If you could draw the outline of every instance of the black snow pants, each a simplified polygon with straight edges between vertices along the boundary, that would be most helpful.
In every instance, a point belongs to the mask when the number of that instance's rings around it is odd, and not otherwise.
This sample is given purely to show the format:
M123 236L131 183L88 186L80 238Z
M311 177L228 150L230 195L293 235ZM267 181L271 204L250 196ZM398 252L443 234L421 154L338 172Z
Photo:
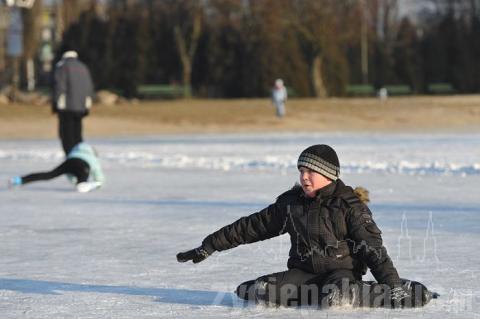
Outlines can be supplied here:
M241 298L249 301L262 302L272 305L280 305L289 307L310 306L321 308L326 308L337 305L347 304L358 307L419 307L429 302L432 296L425 286L419 283L402 279L402 285L410 292L411 297L404 299L400 304L392 302L390 296L390 287L373 282L362 281L357 279L351 270L340 269L324 275L313 274L297 269L291 269L287 271L270 274L243 283L237 287L236 294Z
M33 173L28 175L22 176L22 184L38 181L45 180L49 180L57 177L64 174L70 174L76 177L78 183L87 181L90 172L90 168L88 164L83 160L76 158L71 158L66 160L61 164L57 167L50 171L44 172Z
M65 155L67 155L75 145L83 141L82 132L82 119L86 115L72 112L58 112L59 126L59 135Z

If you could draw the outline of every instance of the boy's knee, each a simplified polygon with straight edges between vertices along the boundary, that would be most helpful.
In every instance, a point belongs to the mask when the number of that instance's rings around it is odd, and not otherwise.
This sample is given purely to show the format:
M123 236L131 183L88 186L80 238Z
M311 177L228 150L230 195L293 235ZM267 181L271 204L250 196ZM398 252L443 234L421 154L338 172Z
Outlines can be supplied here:
M255 284L255 280L251 280L243 283L238 286L235 291L236 295L240 298L246 300L254 301L255 300L254 289Z

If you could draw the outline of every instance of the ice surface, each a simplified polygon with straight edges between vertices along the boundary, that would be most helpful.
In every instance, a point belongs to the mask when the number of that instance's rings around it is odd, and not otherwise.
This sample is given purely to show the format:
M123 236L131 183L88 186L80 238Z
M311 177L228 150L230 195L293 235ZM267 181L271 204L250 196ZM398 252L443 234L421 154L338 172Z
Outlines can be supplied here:
M400 318L417 317L480 318L480 280L478 272L480 261L480 199L478 192L480 177L480 135L447 134L427 135L393 134L278 134L240 135L167 136L144 138L91 140L103 159L107 182L104 188L88 194L76 193L72 185L64 177L48 182L32 184L9 191L4 186L9 177L52 168L63 159L58 141L42 140L0 142L0 214L0 318L184 318L258 317L275 318L307 317L324 318ZM373 215L383 231L384 241L402 277L421 281L442 295L424 308L408 310L362 309L341 308L324 311L304 309L268 308L243 304L231 293L239 283L268 273L285 270L289 243L287 235L216 254L198 265L176 263L176 252L196 247L206 235L242 216L263 208L297 181L295 162L299 152L310 144L327 143L337 148L343 168L342 179L351 186L362 185L371 191Z

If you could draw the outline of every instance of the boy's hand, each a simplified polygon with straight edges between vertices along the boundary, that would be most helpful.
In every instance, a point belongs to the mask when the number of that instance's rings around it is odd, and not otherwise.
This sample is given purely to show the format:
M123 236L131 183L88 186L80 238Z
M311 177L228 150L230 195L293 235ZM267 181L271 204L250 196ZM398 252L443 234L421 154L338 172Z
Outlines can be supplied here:
M198 263L204 260L208 257L209 257L211 253L210 253L202 246L199 247L185 252L182 252L178 253L176 257L178 262L186 262L192 259L193 263Z

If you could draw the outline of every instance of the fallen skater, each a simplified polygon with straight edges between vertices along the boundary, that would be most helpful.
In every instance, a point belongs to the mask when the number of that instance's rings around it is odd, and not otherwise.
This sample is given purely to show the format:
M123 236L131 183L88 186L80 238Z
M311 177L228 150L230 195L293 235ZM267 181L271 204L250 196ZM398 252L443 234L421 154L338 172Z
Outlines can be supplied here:
M82 142L78 144L69 152L65 161L51 171L34 173L22 176L16 176L10 179L8 183L10 187L16 187L33 182L40 181L49 180L65 174L76 186L76 191L84 193L96 189L102 186L105 180L105 178L99 161L95 151L89 144Z
M279 196L275 202L259 212L241 218L235 222L222 228L206 237L198 248L177 254L177 261L182 262L192 261L196 263L201 262L216 251L222 251L241 245L264 240L287 233L290 235L291 247L286 271L265 275L242 284L236 290L236 294L242 299L268 304L288 306L317 306L321 308L346 304L365 307L419 307L428 303L434 295L425 286L418 282L401 279L383 244L380 230L373 219L372 214L366 204L368 200L368 192L359 188L354 190L339 179L340 167L336 152L329 145L315 145L306 149L300 154L297 164L300 174L300 184ZM362 277L366 272L368 266L377 282L362 281Z

